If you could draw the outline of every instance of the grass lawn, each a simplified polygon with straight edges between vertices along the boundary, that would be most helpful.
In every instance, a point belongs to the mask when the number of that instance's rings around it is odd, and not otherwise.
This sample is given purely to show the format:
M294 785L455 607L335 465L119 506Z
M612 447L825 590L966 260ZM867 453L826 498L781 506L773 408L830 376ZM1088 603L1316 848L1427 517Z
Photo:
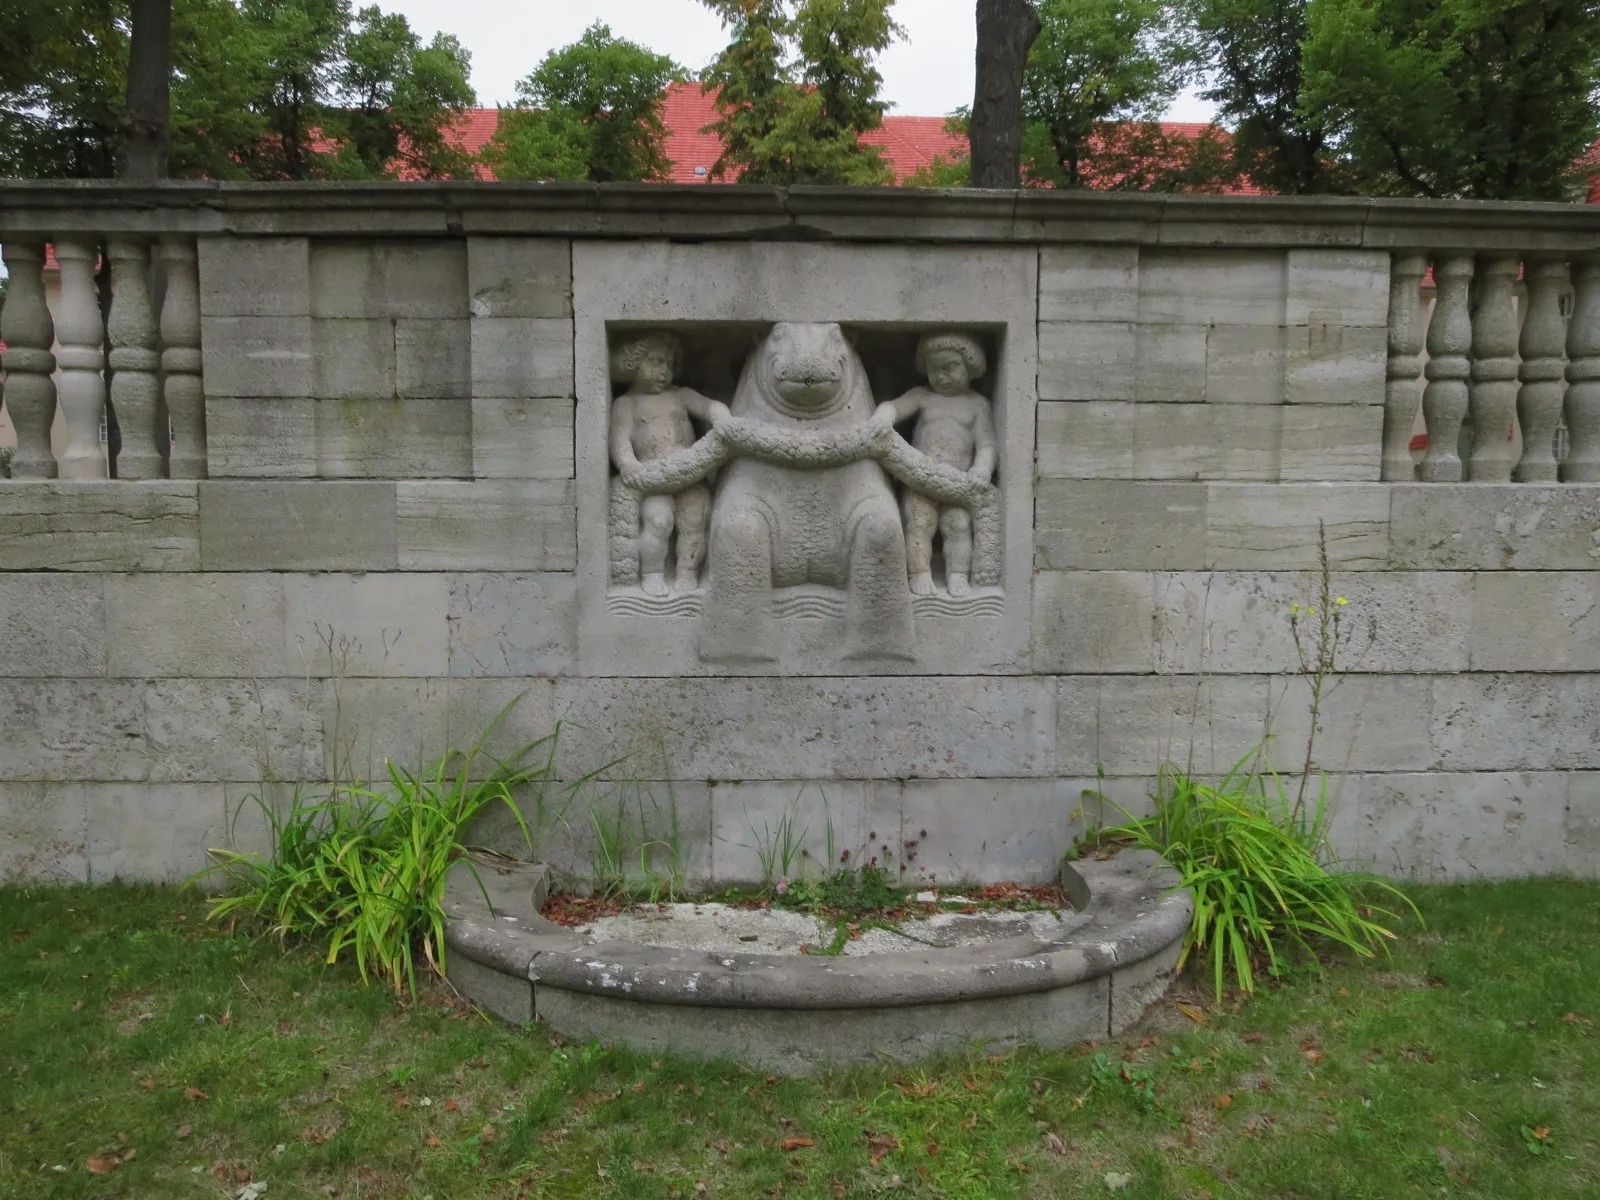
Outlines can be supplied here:
M805 1080L774 1079L733 1063L705 1065L556 1042L545 1028L493 1024L434 989L412 1008L303 952L207 928L193 895L161 889L0 890L0 1196L161 1200L259 1193L263 1200L305 1197L856 1197L1382 1197L1600 1197L1600 886L1543 881L1418 891L1428 928L1407 927L1391 962L1339 964L1190 1020L1169 1000L1129 1040L1104 1046L949 1058L917 1067L876 1066Z

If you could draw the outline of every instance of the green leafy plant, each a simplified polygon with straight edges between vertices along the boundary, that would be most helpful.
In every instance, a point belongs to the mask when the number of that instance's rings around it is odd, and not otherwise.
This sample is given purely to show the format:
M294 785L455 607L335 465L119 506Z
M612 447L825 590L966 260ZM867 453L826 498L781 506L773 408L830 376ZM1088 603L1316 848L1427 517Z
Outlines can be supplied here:
M259 794L245 798L263 814L270 840L266 856L226 849L211 849L214 864L195 878L222 877L226 889L207 906L212 920L258 919L280 937L326 942L330 964L349 949L365 981L375 973L397 992L416 990L417 948L428 968L443 974L446 875L458 860L478 879L462 839L473 820L489 806L505 804L530 846L533 838L513 795L520 788L542 789L552 776L556 734L524 744L502 760L485 753L485 745L521 697L498 713L485 731L466 751L450 750L418 774L387 762L388 780L380 786L335 785L322 792L298 784L284 811Z
M1312 807L1293 801L1259 745L1238 761L1220 781L1210 785L1170 765L1160 771L1152 815L1138 820L1099 793L1088 794L1119 809L1129 821L1104 831L1102 838L1125 841L1160 854L1177 872L1194 899L1195 913L1180 954L1179 969L1193 956L1206 961L1219 999L1230 971L1243 992L1255 991L1258 963L1272 976L1282 975L1292 963L1290 952L1296 948L1315 960L1311 940L1322 939L1369 958L1396 936L1378 918L1393 919L1397 912L1368 903L1364 894L1375 893L1397 900L1415 914L1415 907L1396 886L1370 873L1346 870L1328 860L1326 782Z
M630 823L625 794L619 789L609 797L587 803L587 818L593 840L591 855L592 886L595 894L607 898L627 894L629 887L627 873L630 851L628 846Z
M751 829L756 841L756 851L760 865L762 886L775 889L781 884L785 892L804 857L803 844L810 825L800 825L797 807L798 799L785 807L775 826L763 819L761 829L757 832L751 822ZM750 817L746 809L747 822Z

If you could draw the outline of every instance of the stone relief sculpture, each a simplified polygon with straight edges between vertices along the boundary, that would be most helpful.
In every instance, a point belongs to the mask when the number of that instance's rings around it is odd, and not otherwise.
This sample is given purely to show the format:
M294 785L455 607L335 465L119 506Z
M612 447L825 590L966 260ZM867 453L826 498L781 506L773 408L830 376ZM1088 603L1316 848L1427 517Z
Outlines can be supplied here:
M933 594L931 555L934 528L942 530L949 591L956 596L1000 584L1000 489L990 482L996 466L996 445L989 401L970 387L986 368L978 339L956 332L930 333L919 343L916 363L930 384L876 406L860 356L840 326L830 323L777 323L746 361L730 408L675 384L677 340L668 334L637 335L616 348L613 373L630 387L612 402L611 585L642 587L653 597L666 596L666 543L675 528L678 590L696 587L708 478L722 467L710 505L707 578L698 649L707 662L759 663L777 658L776 596L783 590L812 588L842 595L846 659L914 660L912 593ZM917 415L912 445L896 433L895 424ZM696 440L691 416L711 426ZM909 489L897 503L891 476Z

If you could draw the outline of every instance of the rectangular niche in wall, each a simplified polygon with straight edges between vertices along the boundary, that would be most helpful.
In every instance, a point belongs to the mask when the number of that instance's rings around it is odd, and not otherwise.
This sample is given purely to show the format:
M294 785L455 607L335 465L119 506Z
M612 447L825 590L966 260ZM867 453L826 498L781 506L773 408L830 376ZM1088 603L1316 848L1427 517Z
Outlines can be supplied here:
M710 245L577 243L574 248L581 672L588 674L959 674L1025 671L1029 643L1037 253L1027 248L844 247L772 243Z

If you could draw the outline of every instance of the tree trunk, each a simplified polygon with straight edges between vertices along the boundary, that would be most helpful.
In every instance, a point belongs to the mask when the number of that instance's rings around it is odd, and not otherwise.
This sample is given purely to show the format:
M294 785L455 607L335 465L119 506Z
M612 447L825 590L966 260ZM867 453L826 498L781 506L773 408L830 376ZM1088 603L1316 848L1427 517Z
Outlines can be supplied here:
M123 141L118 177L133 182L150 182L167 177L169 152L172 0L131 0L131 33L125 111L122 122Z
M1040 19L1028 0L976 0L977 51L975 92L969 131L972 187L1014 189L1020 186L1021 116L1022 79L1029 49L1041 31Z

